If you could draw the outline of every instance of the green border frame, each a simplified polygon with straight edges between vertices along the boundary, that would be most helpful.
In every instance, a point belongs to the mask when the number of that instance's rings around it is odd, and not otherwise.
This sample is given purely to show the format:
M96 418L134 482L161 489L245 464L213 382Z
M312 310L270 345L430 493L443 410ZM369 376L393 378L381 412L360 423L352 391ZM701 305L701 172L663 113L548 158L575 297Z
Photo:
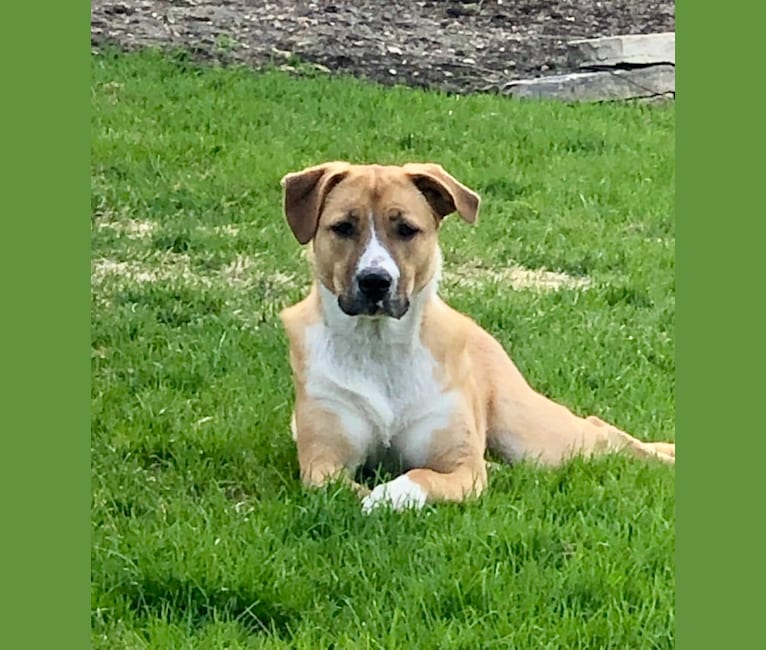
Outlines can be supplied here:
M2 639L8 647L88 647L89 449L89 302L88 161L89 5L51 2L44 6L10 3L3 19L8 28L0 45L5 74L3 235L0 239L0 271L4 280L3 395L4 413L1 476L4 498L3 583L6 604ZM677 109L678 438L681 454L678 466L678 644L681 649L757 647L761 614L762 540L759 536L762 450L766 445L760 418L749 418L752 407L764 401L760 376L747 377L747 369L760 366L757 341L763 336L758 284L763 275L762 197L760 78L762 7L749 4L747 13L689 0L679 3L677 14L679 75ZM34 23L34 33L12 27Z
M753 648L763 646L763 560L763 540L760 536L763 463L766 441L762 418L750 415L766 401L759 369L762 353L755 342L763 338L762 295L764 245L763 227L763 103L760 99L763 21L758 18L766 12L762 5L724 5L684 0L677 5L677 58L680 69L677 82L677 436L681 456L677 466L677 646L683 650L706 648Z
M61 648L90 646L89 615L89 308L89 4L52 1L43 5L8 2L3 11L4 32L0 44L3 73L4 114L1 121L3 150L2 233L0 237L0 275L3 289L2 416L1 476L3 497L3 621L0 645L10 648Z

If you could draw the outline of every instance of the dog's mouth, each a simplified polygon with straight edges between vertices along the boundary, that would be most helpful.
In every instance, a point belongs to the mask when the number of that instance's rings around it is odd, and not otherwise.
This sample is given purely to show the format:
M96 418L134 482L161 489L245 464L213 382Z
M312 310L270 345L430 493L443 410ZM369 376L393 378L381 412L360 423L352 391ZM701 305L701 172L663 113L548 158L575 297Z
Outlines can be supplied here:
M390 317L398 320L406 314L409 308L409 299L397 296L387 296L378 300L371 299L359 293L349 295L342 295L338 296L338 304L343 313L349 316L357 316Z

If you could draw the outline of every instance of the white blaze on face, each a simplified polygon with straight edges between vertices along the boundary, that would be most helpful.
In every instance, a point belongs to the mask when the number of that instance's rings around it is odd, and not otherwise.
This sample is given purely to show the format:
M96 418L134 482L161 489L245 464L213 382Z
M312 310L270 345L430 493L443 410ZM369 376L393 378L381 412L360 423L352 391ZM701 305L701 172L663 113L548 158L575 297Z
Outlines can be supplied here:
M373 223L371 232L371 236L358 262L356 270L357 275L365 270L384 270L392 277L392 285L391 289L392 293L396 291L398 281L400 274L399 269L394 259L390 253L379 239Z

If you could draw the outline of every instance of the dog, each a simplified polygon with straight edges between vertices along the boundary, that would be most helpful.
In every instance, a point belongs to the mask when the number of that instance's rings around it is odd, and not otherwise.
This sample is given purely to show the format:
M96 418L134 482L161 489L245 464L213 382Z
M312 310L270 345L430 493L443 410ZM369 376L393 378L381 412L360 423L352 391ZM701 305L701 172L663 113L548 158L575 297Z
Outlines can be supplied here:
M443 217L455 212L469 224L477 221L481 198L435 163L412 163L401 166L356 165L345 162L330 162L288 174L282 180L285 218L300 245L311 244L308 250L314 281L307 298L279 313L287 336L295 389L295 403L291 423L303 484L316 487L340 479L360 495L364 513L383 505L394 509L419 508L428 503L463 500L480 494L487 486L486 450L491 450L509 463L529 460L556 467L575 455L585 456L624 451L636 457L675 463L675 443L643 442L596 417L580 417L531 388L500 344L474 321L448 306L437 294L442 262L437 237ZM403 473L371 490L355 481L356 470L383 465Z

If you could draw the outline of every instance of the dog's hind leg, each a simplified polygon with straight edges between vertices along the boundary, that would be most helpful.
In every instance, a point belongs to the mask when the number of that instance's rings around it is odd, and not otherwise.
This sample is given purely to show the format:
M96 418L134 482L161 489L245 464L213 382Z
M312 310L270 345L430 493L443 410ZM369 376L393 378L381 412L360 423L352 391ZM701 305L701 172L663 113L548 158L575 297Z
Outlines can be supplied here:
M618 451L623 449L635 456L642 458L655 458L670 463L674 463L675 457L675 443L665 442L647 442L641 441L631 436L625 432L595 416L588 416L585 420L590 423L607 430L607 436L613 440L612 447Z
M675 463L675 445L671 443L657 443L643 442L595 416L581 418L565 407L536 392L521 378L520 374L514 374L513 390L505 390L496 397L490 412L487 440L488 447L510 462L528 459L552 466L559 465L573 456L579 455L587 457L609 453L624 452L638 458L655 459L671 464Z
M535 460L545 465L556 466L576 455L589 456L623 451L640 458L653 458L669 463L675 463L675 446L671 443L653 443L643 442L594 416L585 418L577 416L564 406L549 399L532 388L498 342L487 333L482 331L472 338L469 344L474 363L473 372L477 379L477 384L484 387L483 399L487 405L486 438L487 447L508 462L516 462L525 459Z
M645 444L649 446L658 452L666 455L675 458L675 443L663 442L648 442L643 444Z

